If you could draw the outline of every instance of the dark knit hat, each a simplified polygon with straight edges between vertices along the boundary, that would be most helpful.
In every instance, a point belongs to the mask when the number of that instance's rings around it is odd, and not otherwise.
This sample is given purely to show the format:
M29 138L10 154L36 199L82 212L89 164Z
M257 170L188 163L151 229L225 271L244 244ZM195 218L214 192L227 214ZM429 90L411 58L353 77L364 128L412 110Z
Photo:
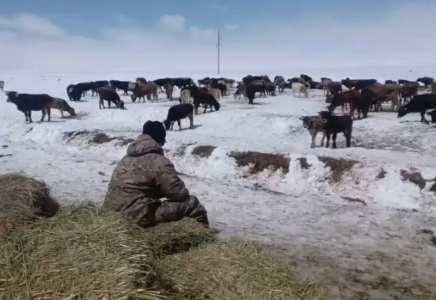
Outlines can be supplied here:
M166 135L166 131L162 123L158 121L148 121L143 125L143 129L142 133L145 134L149 135L151 137L157 142L161 144L165 142Z

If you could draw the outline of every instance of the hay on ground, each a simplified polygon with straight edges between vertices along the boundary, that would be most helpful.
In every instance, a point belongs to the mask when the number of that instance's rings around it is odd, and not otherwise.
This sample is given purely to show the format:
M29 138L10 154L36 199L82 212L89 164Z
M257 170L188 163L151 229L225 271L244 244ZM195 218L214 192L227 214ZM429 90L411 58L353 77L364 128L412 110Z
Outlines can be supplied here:
M51 217L56 214L59 208L59 204L50 196L50 189L44 182L21 174L10 174L0 175L0 238L5 236L11 232L35 221L41 217Z
M211 234L210 230L201 225L192 218L185 218L178 222L164 223L146 230L144 233L152 250L154 255L159 257L161 256L180 253L205 243L209 243L215 241L215 237Z
M101 144L108 143L112 141L118 141L117 145L120 146L126 146L134 141L134 139L130 138L120 137L122 136L114 137L110 137L106 134L101 132L96 131L92 131L82 130L84 131L79 131L65 132L64 135L64 139L65 139L69 140L66 142L70 142L75 139L85 135L89 137L88 143L91 144Z
M113 211L99 209L91 205L64 209L53 218L45 220L38 225L28 229L19 234L15 234L8 237L0 244L0 299L43 299L48 300L71 299L129 299L162 299L159 294L147 290L146 286L156 276L152 265L151 252L146 240L141 231L130 226L126 220Z
M318 159L325 164L326 167L330 167L331 173L330 180L333 182L340 182L342 179L343 175L351 169L358 162L354 160L348 160L341 158L337 159L335 158L323 156L318 156Z
M325 299L320 293L316 285L304 280L286 263L265 253L256 244L233 240L226 242L220 242L204 245L181 254L166 257L158 262L157 266L163 273L163 280L173 285L173 289L177 291L176 299L245 300L290 300L294 299L305 300L314 300Z
M216 148L215 146L205 145L201 145L203 146L198 146L193 149L192 151L192 155L197 156L204 158L206 158L210 157L213 152Z
M285 174L289 172L289 168L290 158L280 154L265 153L248 151L249 152L235 152L230 152L229 156L235 159L238 166L251 166L250 171L251 174L259 173L266 169L270 169L274 172L281 169Z

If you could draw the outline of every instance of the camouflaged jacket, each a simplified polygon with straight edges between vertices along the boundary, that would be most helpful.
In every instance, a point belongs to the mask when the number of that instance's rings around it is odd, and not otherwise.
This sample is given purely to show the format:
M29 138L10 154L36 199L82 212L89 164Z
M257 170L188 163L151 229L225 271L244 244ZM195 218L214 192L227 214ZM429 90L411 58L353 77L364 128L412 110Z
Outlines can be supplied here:
M164 155L162 147L148 135L141 135L127 148L127 153L118 164L113 173L104 202L103 206L126 213L129 218L134 222L140 225L145 225L154 218L156 210L160 203L159 199L166 198L171 201L185 201L189 196L189 192L186 188L183 182L177 175L173 164Z

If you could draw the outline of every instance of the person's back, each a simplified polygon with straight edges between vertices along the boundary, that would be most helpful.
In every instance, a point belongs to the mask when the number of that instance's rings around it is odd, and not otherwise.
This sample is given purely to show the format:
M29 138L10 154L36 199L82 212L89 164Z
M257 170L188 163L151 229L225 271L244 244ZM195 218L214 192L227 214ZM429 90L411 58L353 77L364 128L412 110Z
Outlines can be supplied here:
M177 175L174 166L164 155L162 146L165 142L166 131L160 122L148 122L144 125L143 133L127 148L127 155L123 157L115 169L110 182L103 206L123 212L134 222L142 227L153 226L162 222L168 222L180 220L184 217L192 217L208 226L207 213L196 197L190 195L183 182ZM169 201L160 201L161 198L167 198Z

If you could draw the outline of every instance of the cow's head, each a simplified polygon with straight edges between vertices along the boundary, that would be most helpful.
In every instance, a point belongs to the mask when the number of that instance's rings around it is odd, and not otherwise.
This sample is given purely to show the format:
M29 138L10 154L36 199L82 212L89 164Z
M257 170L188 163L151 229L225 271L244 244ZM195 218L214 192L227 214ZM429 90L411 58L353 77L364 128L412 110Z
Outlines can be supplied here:
M14 102L15 99L18 95L19 94L15 91L5 91L5 93L7 97L7 102Z
M405 106L402 106L399 108L397 117L400 118L408 114L409 112L407 105L403 105Z

